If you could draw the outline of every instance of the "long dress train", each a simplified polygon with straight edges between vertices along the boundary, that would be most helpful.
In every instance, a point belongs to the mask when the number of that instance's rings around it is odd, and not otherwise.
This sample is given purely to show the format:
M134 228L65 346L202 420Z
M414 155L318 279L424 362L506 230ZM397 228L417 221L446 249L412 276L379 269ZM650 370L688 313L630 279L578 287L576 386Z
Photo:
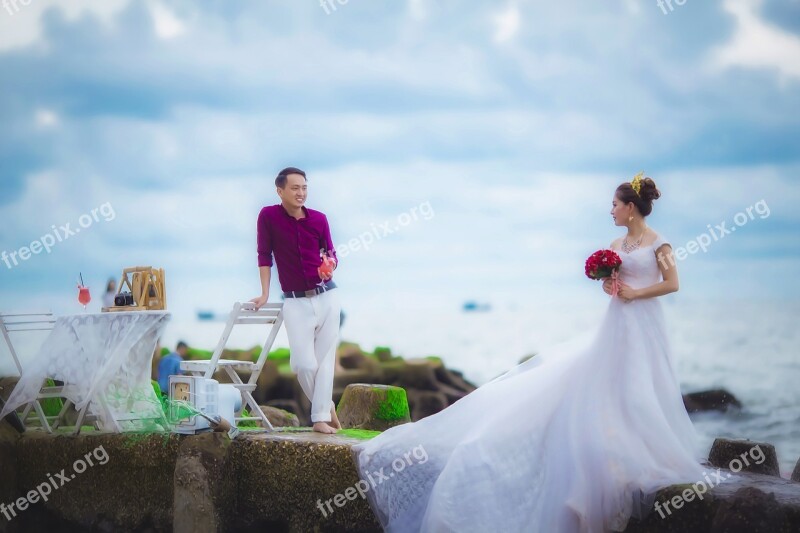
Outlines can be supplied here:
M406 533L416 531L484 532L488 531L560 533L620 530L651 501L647 496L667 484L700 482L705 471L694 453L695 431L685 409L672 363L662 308L657 298L637 300L627 303L613 297L596 336L563 344L536 356L486 384L439 413L413 423L396 426L352 449L359 475L368 485L367 500L386 531ZM652 285L661 279L655 252L665 241L660 236L653 245L622 255L621 279L634 288Z

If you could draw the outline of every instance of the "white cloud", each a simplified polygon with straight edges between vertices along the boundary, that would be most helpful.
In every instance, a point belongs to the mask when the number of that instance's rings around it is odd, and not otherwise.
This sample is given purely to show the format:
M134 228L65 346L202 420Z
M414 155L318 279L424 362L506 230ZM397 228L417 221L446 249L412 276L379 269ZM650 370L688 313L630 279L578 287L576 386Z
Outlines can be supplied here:
M624 2L627 9L629 13L637 15L641 12L640 3L638 0L625 0Z
M427 12L426 8L424 4L424 0L409 0L409 10L411 14L412 18L419 20L425 19L427 16Z
M60 121L59 117L56 113L51 110L47 109L40 109L36 111L35 117L35 121L38 127L47 128L53 127L59 125Z
M510 4L507 8L502 11L495 14L493 20L495 28L494 37L495 42L502 43L512 40L517 34L521 24L521 15L518 7L514 4Z
M186 29L184 24L178 17L159 2L150 2L150 10L153 18L156 35L162 39L171 39L179 36L185 33Z
M71 0L67 2L56 0L29 0L28 5L24 5L19 1L8 3L9 7L0 11L0 51L26 46L40 42L42 38L41 18L50 8L58 8L68 20L73 20L86 13L96 16L105 24L111 24L114 15L126 6L130 0L104 0L100 2L93 0Z
M777 70L783 79L800 78L800 38L769 24L760 18L758 12L764 0L724 0L724 9L736 18L737 28L730 41L713 52L711 58L713 66L722 69L736 67Z

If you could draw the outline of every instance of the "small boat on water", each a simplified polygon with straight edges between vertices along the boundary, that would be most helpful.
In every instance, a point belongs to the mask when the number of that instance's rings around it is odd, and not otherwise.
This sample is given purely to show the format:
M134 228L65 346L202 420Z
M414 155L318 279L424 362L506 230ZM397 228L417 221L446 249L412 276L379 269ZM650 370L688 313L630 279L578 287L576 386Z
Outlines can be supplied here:
M463 304L462 309L463 312L487 312L491 311L491 305L488 303L482 303L475 301L468 301Z

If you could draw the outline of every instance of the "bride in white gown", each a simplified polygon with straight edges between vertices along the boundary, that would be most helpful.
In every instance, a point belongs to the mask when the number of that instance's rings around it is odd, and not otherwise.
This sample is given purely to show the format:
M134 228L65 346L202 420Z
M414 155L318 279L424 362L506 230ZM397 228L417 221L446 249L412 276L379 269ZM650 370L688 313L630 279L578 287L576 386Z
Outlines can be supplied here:
M660 193L651 179L638 177L616 189L611 213L617 226L627 226L627 235L611 244L622 259L620 296L612 298L597 334L593 338L561 345L536 356L486 384L439 413L416 422L396 426L352 449L360 477L370 484L366 498L386 531L406 533L415 531L568 533L623 530L630 516L640 516L651 508L654 491L672 484L702 481L704 470L694 452L694 429L686 412L671 359L662 309L657 297L678 290L678 278L670 244L644 223ZM610 281L603 288L610 294Z

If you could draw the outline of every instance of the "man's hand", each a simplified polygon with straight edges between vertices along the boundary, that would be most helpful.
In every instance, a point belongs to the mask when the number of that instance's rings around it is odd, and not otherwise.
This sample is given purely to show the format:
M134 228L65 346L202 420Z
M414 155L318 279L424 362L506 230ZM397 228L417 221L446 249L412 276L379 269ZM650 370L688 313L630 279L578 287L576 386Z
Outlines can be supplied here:
M324 282L332 278L332 273L336 266L336 261L331 257L323 257L323 264L318 267L318 275Z
M250 302L255 304L255 309L258 310L267 303L268 299L268 295L263 295L263 294L260 296L250 300Z

